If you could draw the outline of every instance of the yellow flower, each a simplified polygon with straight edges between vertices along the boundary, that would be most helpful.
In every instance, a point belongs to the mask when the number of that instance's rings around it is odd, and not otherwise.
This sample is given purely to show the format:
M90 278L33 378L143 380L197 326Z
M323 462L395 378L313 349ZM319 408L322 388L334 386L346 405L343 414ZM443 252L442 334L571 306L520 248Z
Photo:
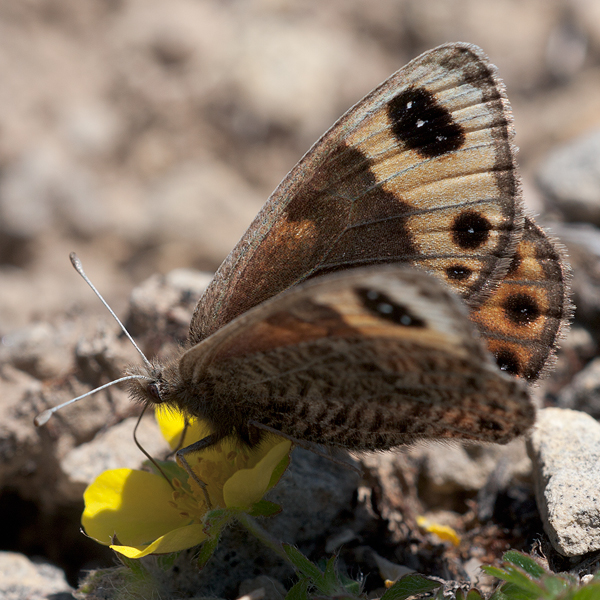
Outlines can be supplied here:
M423 516L418 516L416 520L418 526L427 532L435 535L443 541L448 541L455 546L459 546L461 541L460 537L452 527L440 524L430 521Z
M175 552L198 545L208 538L206 515L210 515L201 487L180 467L173 462L160 462L171 484L160 474L123 468L103 472L84 492L85 509L82 516L83 527L89 536L130 558L140 558L147 555ZM201 480L206 483L213 510L223 513L218 520L219 528L241 511L250 511L277 482L289 463L290 442L278 436L269 436L258 448L251 451L240 447L234 438L228 438L201 452L187 455L188 463ZM173 449L177 447L183 433L184 421L181 415L172 411L160 410L156 415L163 434ZM184 447L204 437L210 433L203 423L196 421L189 426L183 443Z

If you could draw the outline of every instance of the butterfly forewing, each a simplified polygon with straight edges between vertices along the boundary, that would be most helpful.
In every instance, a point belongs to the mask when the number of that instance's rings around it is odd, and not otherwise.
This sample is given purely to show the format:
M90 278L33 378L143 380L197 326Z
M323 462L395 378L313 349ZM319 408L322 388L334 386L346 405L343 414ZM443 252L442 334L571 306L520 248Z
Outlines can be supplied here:
M423 438L458 438L505 442L529 428L534 412L522 383L499 372L473 328L461 303L431 276L414 270L394 267L376 267L323 277L304 283L246 313L182 356L180 364L181 377L193 390L180 397L203 396L203 413L218 433L223 423L240 427L252 420L297 439L360 450L388 448ZM194 408L183 403L181 407L194 415Z
M198 305L190 327L190 342L197 343L255 305L306 279L335 271L385 263L406 263L426 269L453 287L473 307L480 303L504 275L523 228L518 176L511 141L513 133L509 106L495 70L480 50L467 44L453 44L434 49L408 64L344 115L285 178L220 269Z

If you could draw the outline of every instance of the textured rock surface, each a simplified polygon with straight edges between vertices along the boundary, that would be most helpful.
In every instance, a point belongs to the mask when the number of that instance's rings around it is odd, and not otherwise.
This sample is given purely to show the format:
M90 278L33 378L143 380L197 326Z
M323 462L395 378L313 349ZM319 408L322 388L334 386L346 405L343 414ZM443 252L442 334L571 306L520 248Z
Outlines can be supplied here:
M68 584L61 570L47 563L33 562L23 555L12 552L0 552L0 594L3 600L45 600L50 597L56 600L73 600L71 593L72 589Z
M530 454L534 465L534 476L537 502L546 532L557 551L566 556L579 556L600 549L600 424L587 414L576 411L556 408L549 408L539 411L537 422L529 443Z
M596 419L600 419L600 359L596 358L574 377L570 385L562 390L557 399L558 407L583 411Z
M567 221L578 221L592 223L596 225L600 225L600 130L597 130L556 149L546 158L540 169L538 177L540 185L564 215Z

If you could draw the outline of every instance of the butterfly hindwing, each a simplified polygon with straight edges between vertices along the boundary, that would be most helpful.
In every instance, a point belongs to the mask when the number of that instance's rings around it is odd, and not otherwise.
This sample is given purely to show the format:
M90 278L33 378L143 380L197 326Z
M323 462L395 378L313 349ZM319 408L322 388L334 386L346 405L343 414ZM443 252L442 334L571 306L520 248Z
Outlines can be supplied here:
M526 430L533 420L533 410L523 384L499 371L469 320L462 302L428 274L412 269L384 266L325 276L299 285L237 318L180 357L180 377L195 387L194 396L203 397L203 414L218 432L221 423L246 423L253 420L297 439L358 449L382 449L424 438L460 438L504 442Z
M506 276L491 296L478 307L471 309L470 315L487 341L488 348L496 358L501 370L533 382L543 374L572 315L569 287L570 272L561 250L531 218L527 217L523 235Z
M220 269L198 305L190 327L190 342L197 343L242 313L305 279L351 268L386 263L406 263L426 269L450 285L471 305L478 305L505 274L521 234L522 214L519 185L512 143L512 120L504 89L488 60L478 48L463 43L443 46L419 56L357 104L328 131L285 178Z

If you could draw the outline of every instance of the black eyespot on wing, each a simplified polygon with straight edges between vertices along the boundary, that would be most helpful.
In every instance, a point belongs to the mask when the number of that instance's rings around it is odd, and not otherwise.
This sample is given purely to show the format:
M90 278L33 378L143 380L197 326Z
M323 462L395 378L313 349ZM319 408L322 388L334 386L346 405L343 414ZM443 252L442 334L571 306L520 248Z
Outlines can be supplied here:
M456 264L457 265L452 265L446 268L446 275L449 280L454 281L463 281L469 278L472 274L472 270L464 265Z
M362 304L367 310L381 318L385 319L400 325L408 327L425 327L425 322L420 318L411 313L408 308L394 301L385 294L374 289L360 288L355 291L360 299Z
M422 156L428 158L438 157L458 149L463 145L465 138L465 133L462 127L454 121L450 112L438 103L433 94L423 88L411 88L405 90L392 99L388 105L388 115L392 124L392 130L396 138L409 148L415 150Z
M541 311L535 298L525 293L516 293L507 297L503 304L503 309L508 319L517 325L524 326L536 321L541 316Z
M456 217L452 229L452 236L453 240L461 249L472 250L476 249L485 243L489 237L489 232L492 228L490 221L484 216L475 211L465 211Z
M512 375L517 376L520 374L521 368L518 358L515 354L508 350L503 350L496 353L495 358L500 370L504 371Z

